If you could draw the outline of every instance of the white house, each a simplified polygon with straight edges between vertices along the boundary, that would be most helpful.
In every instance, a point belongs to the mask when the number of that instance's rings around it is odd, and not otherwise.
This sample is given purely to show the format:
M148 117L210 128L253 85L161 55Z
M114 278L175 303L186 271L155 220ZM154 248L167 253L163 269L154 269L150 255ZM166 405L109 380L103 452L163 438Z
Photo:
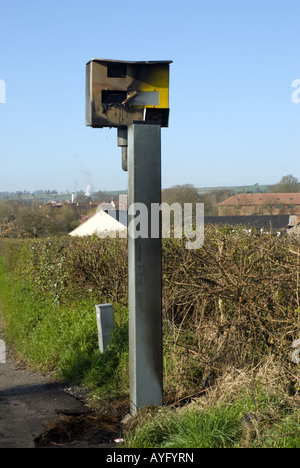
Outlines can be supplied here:
M99 236L100 238L111 237L117 237L118 234L122 238L127 238L127 227L112 216L101 209L98 209L95 215L94 215L70 233L68 234L73 237L77 236L79 237L90 236L94 234Z

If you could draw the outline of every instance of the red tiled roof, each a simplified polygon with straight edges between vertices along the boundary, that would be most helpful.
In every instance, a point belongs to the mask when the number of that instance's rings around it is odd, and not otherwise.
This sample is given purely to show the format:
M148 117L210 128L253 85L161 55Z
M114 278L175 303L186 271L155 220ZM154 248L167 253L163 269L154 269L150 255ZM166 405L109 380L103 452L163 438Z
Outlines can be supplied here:
M300 193L260 193L246 194L242 193L233 196L218 204L220 206L245 205L251 206L254 205L262 205L270 201L280 204L296 205L300 205Z

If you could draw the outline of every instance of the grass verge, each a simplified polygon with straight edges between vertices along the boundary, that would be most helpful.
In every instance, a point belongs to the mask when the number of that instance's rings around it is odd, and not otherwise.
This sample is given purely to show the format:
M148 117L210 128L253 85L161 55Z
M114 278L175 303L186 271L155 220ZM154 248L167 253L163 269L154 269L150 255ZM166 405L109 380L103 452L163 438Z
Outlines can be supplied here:
M299 396L290 397L284 389L268 388L267 381L257 383L254 390L252 378L249 386L249 376L243 375L243 379L239 379L232 389L232 381L223 382L219 388L220 394L216 389L205 397L196 399L190 404L183 408L146 409L139 414L124 436L126 448L169 448L173 449L196 448L300 448L300 421ZM224 401L224 392L227 388L226 396Z
M96 396L114 395L125 394L128 390L128 360L127 311L125 307L115 306L115 330L109 349L103 354L99 353L95 306L96 302L93 297L82 299L68 305L63 304L59 305L52 300L48 299L38 291L28 282L7 271L4 260L0 257L0 311L4 321L7 342L13 345L14 352L23 360L32 364L43 373L52 375L57 379L70 383L83 385L87 388Z

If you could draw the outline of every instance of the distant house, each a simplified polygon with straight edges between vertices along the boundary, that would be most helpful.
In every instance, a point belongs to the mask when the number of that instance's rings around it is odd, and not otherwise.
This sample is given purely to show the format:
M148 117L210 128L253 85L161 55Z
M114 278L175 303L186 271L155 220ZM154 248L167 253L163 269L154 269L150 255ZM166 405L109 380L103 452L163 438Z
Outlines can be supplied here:
M294 215L300 215L300 193L256 193L246 194L244 193L235 195L224 201L218 204L218 216L239 216L262 215L281 215L285 214Z
M99 211L101 209L103 211L113 210L116 209L116 205L114 201L109 202L111 203L105 202L98 204L97 211Z
M73 237L82 237L86 236L97 235L102 238L109 237L116 237L118 233L121 238L127 237L127 211L124 216L121 216L119 212L112 210L112 205L108 204L111 206L103 208L110 208L109 213L100 208L98 209L96 213L75 229L69 235Z
M50 202L49 200L46 204L46 205L54 207L60 208L62 207L62 203L58 201L52 200Z

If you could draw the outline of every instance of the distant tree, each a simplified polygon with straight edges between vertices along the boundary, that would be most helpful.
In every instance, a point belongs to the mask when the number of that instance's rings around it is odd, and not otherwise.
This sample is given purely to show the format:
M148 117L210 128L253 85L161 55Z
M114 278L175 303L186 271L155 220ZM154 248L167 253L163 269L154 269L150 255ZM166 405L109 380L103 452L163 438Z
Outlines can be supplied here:
M23 203L21 199L15 200L10 200L6 199L8 200L1 200L0 203L0 223L6 223L10 222L15 219L16 216L21 206L23 206Z
M295 193L300 192L300 181L295 177L292 174L288 174L290 175L283 176L280 181L280 182L276 184L269 187L268 186L268 191L271 193Z
M235 191L226 189L221 189L219 190L212 190L212 191L202 195L199 198L199 202L203 202L204 203L205 215L212 216L217 216L218 214L218 203L219 203L229 198L234 195Z
M278 202L275 200L271 198L266 200L265 201L262 206L263 207L264 213L266 213L269 215L273 215Z
M45 236L50 234L51 228L51 220L45 213L45 212L35 204L31 206L23 206L19 211L15 224L17 228L26 232L27 232L28 236L36 238Z
M80 214L69 205L65 204L60 208L52 207L48 208L50 213L47 215L51 217L51 222L50 231L51 235L57 235L66 234L74 230L79 224Z
M84 195L86 194L82 191L81 191L77 193L77 195L74 200L74 203L86 203L84 204L90 203L91 200L92 202L92 198L90 196Z
M93 195L94 202L95 201L97 201L102 202L100 201L107 202L111 202L111 196L104 192L99 190L98 192L94 192Z
M176 185L170 188L163 190L162 194L162 198L163 202L167 203L170 205L174 203L179 203L182 205L185 203L191 203L193 204L200 201L198 191L194 186L189 184L183 185Z
M213 190L204 194L199 195L198 191L194 186L189 184L183 185L177 185L172 187L168 189L163 190L162 197L163 201L171 205L176 202L180 203L182 205L185 203L191 203L194 205L197 203L204 203L204 207L205 215L216 216L218 213L218 203L219 203L234 195L235 192L233 190L225 189Z
M7 223L9 219L10 212L9 207L7 202L1 202L0 207L0 223Z

